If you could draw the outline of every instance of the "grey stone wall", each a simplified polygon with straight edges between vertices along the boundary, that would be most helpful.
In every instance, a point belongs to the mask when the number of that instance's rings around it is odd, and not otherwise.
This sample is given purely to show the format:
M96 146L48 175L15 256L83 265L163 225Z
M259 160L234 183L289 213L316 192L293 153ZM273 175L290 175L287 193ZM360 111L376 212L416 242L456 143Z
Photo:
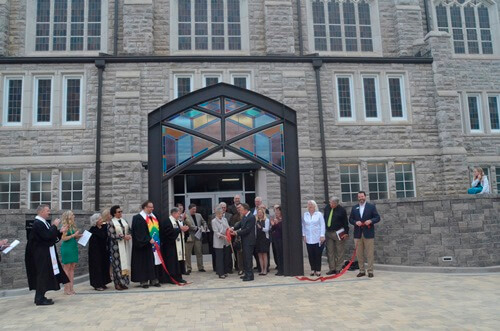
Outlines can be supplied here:
M423 27L421 9L418 0L395 0L395 9L394 13L395 19L395 29L397 33L398 49L398 56L412 56L416 54L415 44L423 44L423 36L422 25Z
M123 7L123 49L125 54L140 55L151 55L153 52L153 4L152 0L125 0Z
M265 0L265 14L266 48L268 54L291 54L295 53L294 44L293 15L292 4L291 0L285 1Z
M8 20L10 12L10 2L6 0L0 0L0 56L5 56L9 53L7 48L8 44L9 28Z

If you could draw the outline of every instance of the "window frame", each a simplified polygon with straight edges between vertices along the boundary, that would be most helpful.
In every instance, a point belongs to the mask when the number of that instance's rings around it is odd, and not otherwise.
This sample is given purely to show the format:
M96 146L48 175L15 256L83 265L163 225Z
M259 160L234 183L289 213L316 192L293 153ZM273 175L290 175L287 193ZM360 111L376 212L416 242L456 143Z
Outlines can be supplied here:
M371 122L378 122L382 121L381 97L381 90L379 80L379 74L360 74L360 80L362 93L363 115L364 120ZM366 107L365 90L365 85L364 78L373 78L375 82L375 93L376 99L377 117L367 117L366 115L367 111Z
M497 116L500 120L500 93L487 93L486 95L487 115L488 121L487 121L490 132L495 134L499 134L500 132L500 126L497 130L492 127L491 116L491 110L489 106L489 100L490 98L494 98L496 99L497 111Z
M337 111L337 118L339 122L351 122L356 121L357 116L356 111L357 107L356 98L354 92L354 74L350 73L338 73L334 75L335 79L335 99ZM338 84L338 78L348 78L350 85L350 97L351 103L350 102L351 117L341 117L340 100Z
M340 56L359 57L368 56L383 57L382 40L379 12L378 0L366 0L370 7L370 15L372 42L373 51L345 51L345 37L342 36L343 51L334 51L328 50L326 51L316 50L314 40L314 26L312 2L315 0L307 0L306 7L307 29L307 36L309 49L311 53L319 53L320 55L331 56ZM328 15L325 11L325 23L327 46L330 50L329 31ZM356 15L356 22L357 42L359 43L361 39L359 31L359 15ZM341 31L345 31L345 24L341 24ZM353 4L358 5L356 0ZM357 8L355 13L358 13Z
M380 198L380 193L385 193L386 195L385 201L386 199L390 199L389 179L388 166L387 162L367 162L367 172L368 192L367 194L370 198L370 200L384 200ZM370 182L370 174L374 173L369 171L369 167L370 165L374 165L378 166L380 165L384 165L385 169L386 182L385 180L386 190L384 191L380 191L379 188L379 184L384 182L382 182L378 181L378 174L379 176L378 168L376 173L377 175L377 181L375 182ZM370 188L370 184L376 184L377 186L377 191L373 192L372 192ZM372 193L376 193L379 197L377 199L373 199L371 196Z
M61 170L59 176L59 193L60 209L80 210L84 210L84 173L83 169L64 169L66 170ZM82 182L82 186L81 190L76 190L76 193L77 192L81 192L82 196L82 197L81 201L79 201L73 200L73 194L75 191L73 188L74 178L74 172L81 172L82 177L81 182ZM64 192L70 192L71 194L71 200L63 200L63 181L62 176L63 178L63 172L71 172L71 190L64 190ZM76 209L74 206L75 201L77 202L81 202L81 209ZM63 206L63 202L66 203L70 202L69 203L71 204L71 208L64 208Z
M395 185L395 196L397 199L412 198L416 198L417 196L416 180L415 171L415 167L414 162L410 161L402 161L400 162L394 162ZM411 166L412 180L414 197L406 197L407 193L406 184L405 185L406 180L404 180L404 173L406 172L403 172L403 183L404 187L403 191L399 190L399 192L404 192L405 196L403 197L399 197L397 196L398 192L397 185L398 181L396 177L397 172L396 167L396 165L403 165L406 164L410 164Z
M101 17L100 50L79 50L71 51L67 46L65 51L52 50L51 46L53 43L53 33L54 17L53 15L54 1L50 0L50 14L49 51L36 51L35 48L36 43L37 7L37 1L27 1L26 8L26 17L31 19L27 19L26 26L26 32L25 45L26 55L31 56L65 56L78 54L79 55L95 56L101 53L108 53L108 1L101 1ZM85 0L84 25L84 49L86 49L88 45L88 19L88 0ZM66 37L68 40L66 42L66 46L71 45L70 40L71 38L70 1L68 7L68 20L66 23L68 27Z
M190 80L190 93L194 91L194 74L192 73L176 73L173 75L174 79L174 87L173 85L174 91L174 95L173 99L176 99L181 97L183 96L178 96L178 79L181 78L189 78Z
M250 55L250 43L249 38L250 34L249 29L249 0L240 0L240 28L241 50L229 50L228 36L227 0L224 0L224 50L214 50L210 49L212 33L211 32L211 3L207 8L207 18L208 29L209 49L201 50L193 49L195 34L193 27L195 26L194 16L194 12L192 9L191 18L191 50L179 50L178 43L179 32L178 9L178 0L170 0L170 36L169 40L170 46L170 50L173 55L196 55L209 53L211 55ZM194 4L191 4L191 8L194 8Z
M8 196L8 202L0 202L0 206L2 204L7 206L7 208L0 208L0 210L14 210L21 209L21 180L20 171L2 170L0 170L0 174L8 174L9 176L9 181L7 182L2 182L0 183L7 184L8 184L9 188L9 190L4 192L0 190L0 193L9 195ZM19 191L12 191L12 184L14 183L18 183L19 185ZM20 200L16 202L12 202L12 194L18 194ZM14 181L13 182L12 177L14 173L17 173L19 179L18 181ZM17 204L20 206L17 208L12 208L12 204Z
M81 125L83 122L83 118L84 112L83 108L84 102L84 75L70 74L64 75L63 73L62 78L63 85L62 92L62 102L61 106L62 112L62 125ZM67 83L68 79L80 79L80 92L79 111L80 115L79 117L79 121L67 121Z
M466 117L466 121L467 127L470 133L473 134L481 134L485 132L484 129L484 124L482 105L483 104L482 99L481 93L477 93L471 92L473 93L466 93L465 96ZM478 117L479 129L472 129L471 123L470 112L469 102L468 101L469 97L475 97L476 99L478 111Z
M24 75L7 75L4 77L3 92L3 107L2 126L17 127L23 125L24 101L25 94L24 91L24 83L25 85ZM20 122L8 122L8 116L9 108L8 110L9 96L9 80L21 80L21 107Z
M33 75L33 97L32 114L33 126L52 126L54 121L54 87L55 75ZM51 82L50 108L50 121L46 122L40 122L37 120L38 110L37 103L38 105L38 98L39 80L45 80L50 78Z
M32 175L34 172L38 172L42 176L43 171L44 172L48 172L50 175L50 187L51 185L50 191L43 191L42 189L42 185L40 187L40 191L36 191L41 194L40 195L40 199L37 204L39 205L41 204L48 203L50 207L51 205L52 207L52 174L51 170L33 170L29 171L28 192L28 203L29 209L37 209L31 207L33 203L31 195L33 192L31 188L32 180ZM50 194L50 201L46 202L42 200L42 193L45 192L49 192ZM42 184L44 180L40 180L39 184Z
M355 192L351 191L352 185L351 179L350 175L355 173L353 172L351 173L349 169L349 185L350 189L349 193L346 193L342 192L342 184L346 184L347 183L342 183L342 179L340 177L340 200L343 202L357 202L357 194L358 192L363 190L363 182L361 172L361 165L357 163L340 163L339 166L339 174L341 177L344 173L341 171L342 166L346 166L350 167L353 166L357 166L358 174L358 180L359 188L360 189ZM344 201L343 199L343 195L345 194L350 194L352 200L348 201Z
M217 78L219 83L223 81L223 78L221 73L203 73L202 76L202 88L207 87L206 80L208 78Z
M252 88L252 86L251 73L233 72L230 73L230 78L231 84L236 86L234 82L235 80L235 78L240 78L244 77L246 80L246 89L251 90Z
M387 92L389 111L389 115L390 121L408 121L408 116L406 90L406 83L404 74L400 74L388 73L386 76ZM394 117L392 109L391 96L390 84L389 79L399 78L399 86L401 95L402 113L402 117Z

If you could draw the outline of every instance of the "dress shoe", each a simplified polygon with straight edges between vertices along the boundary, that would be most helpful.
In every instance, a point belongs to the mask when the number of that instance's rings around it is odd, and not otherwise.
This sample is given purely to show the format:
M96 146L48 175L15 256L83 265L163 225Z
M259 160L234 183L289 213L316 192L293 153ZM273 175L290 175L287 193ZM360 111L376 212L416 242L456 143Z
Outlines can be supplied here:
M178 283L182 283L183 284L187 283L187 281L183 279L182 279L178 281Z
M334 275L338 273L334 270L331 270L327 272L326 275Z
M142 288L146 289L149 288L149 285L145 284L146 285L142 285Z
M240 279L248 278L246 276L240 276Z
M243 275L244 272L242 271L238 271L238 275Z
M200 269L199 272L206 272L206 270L204 269Z
M365 272L362 272L358 273L357 277L362 277L366 275Z
M159 283L157 283L152 285L155 287L161 287L161 284Z
M47 299L49 298L44 297L44 301L45 300L52 303L55 302L51 299Z
M284 276L282 275L284 274L279 272L274 275L276 276Z
M243 278L243 281L252 281L255 279L253 278Z
M42 300L38 302L34 303L38 306L51 305L52 305L55 303L52 301L47 300L49 299L45 299L43 300Z
M188 270L186 273L186 275L190 275L191 271L192 270Z
M370 272L369 271L368 276L369 278L373 278L374 276L374 274Z
M224 279L227 277L224 275L220 275L219 277L220 279Z

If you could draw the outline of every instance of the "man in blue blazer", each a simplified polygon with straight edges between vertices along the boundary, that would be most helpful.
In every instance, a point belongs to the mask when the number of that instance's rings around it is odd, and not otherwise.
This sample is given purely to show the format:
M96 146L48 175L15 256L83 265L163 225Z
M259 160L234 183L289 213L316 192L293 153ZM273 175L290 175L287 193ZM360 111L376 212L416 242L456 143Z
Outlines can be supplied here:
M358 191L358 200L359 204L353 206L350 214L349 221L350 224L354 225L354 236L355 244L357 244L357 257L360 271L357 277L361 277L366 275L364 261L365 263L365 249L366 251L366 256L368 264L368 277L372 278L374 276L373 272L374 262L374 237L375 233L374 228L374 224L380 222L380 217L376 209L375 205L366 202L366 193L363 191Z

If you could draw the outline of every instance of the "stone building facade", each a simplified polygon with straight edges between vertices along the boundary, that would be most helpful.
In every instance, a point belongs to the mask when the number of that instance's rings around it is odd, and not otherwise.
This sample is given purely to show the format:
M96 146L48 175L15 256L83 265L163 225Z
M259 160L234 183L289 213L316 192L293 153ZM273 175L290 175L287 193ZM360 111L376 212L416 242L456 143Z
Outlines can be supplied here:
M500 6L496 0L221 0L71 0L0 0L0 175L0 208L28 216L39 202L49 202L54 210L73 209L87 213L119 203L128 213L134 213L148 196L147 114L182 95L218 82L224 82L246 88L282 103L296 111L298 122L301 199L323 202L326 196L338 196L349 205L358 189L366 190L372 201L406 198L425 199L463 193L469 187L472 167L481 166L487 171L492 194L500 190ZM280 202L279 177L263 168L254 171L255 187L253 194L263 196L267 205ZM231 153L212 155L201 163L210 164L233 163L239 165L249 162ZM96 138L100 134L99 200L96 207ZM170 194L176 195L173 183ZM98 108L102 111L100 124Z

